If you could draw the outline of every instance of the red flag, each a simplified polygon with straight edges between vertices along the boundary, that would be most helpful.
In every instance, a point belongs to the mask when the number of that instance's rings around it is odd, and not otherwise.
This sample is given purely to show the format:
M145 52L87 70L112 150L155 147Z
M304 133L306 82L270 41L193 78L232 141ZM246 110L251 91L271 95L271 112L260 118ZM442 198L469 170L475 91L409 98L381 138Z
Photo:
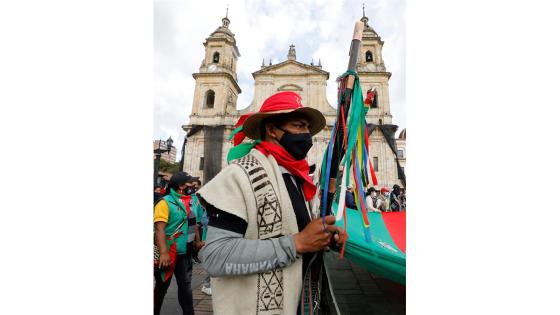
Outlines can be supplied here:
M377 97L377 93L375 89L369 89L367 92L367 96L365 101L363 102L371 108L377 108L378 106Z

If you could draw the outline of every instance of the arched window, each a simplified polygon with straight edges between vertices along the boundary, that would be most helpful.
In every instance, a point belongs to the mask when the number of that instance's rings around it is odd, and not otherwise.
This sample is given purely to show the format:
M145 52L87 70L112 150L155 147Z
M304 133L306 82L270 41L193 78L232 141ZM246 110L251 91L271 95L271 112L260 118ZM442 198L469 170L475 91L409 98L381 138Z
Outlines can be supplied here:
M220 54L217 52L216 51L213 55L213 63L219 63Z
M366 62L373 62L373 55L371 51L367 51L365 56L366 58Z
M206 93L205 100L204 105L205 103L205 108L213 108L214 104L215 96L215 92L212 90L208 90Z

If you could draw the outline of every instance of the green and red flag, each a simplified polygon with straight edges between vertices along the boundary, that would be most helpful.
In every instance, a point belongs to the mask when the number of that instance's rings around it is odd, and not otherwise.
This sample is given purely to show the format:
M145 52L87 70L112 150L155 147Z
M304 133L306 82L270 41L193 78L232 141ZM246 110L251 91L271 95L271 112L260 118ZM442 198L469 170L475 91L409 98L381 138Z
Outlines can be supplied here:
M369 229L363 229L362 224L361 212L351 209L347 209L345 218L336 222L336 226L343 227L346 223L348 236L346 243L344 257L350 260L354 263L381 277L391 280L404 285L406 284L406 212L389 212L385 213L371 212L367 213L369 225ZM366 233L370 233L366 237Z
M161 277L164 282L168 281L172 276L176 265L177 259L176 238L178 238L181 234L182 236L182 231L167 237L165 239L170 257L171 262L169 266L165 268L160 269L160 273Z

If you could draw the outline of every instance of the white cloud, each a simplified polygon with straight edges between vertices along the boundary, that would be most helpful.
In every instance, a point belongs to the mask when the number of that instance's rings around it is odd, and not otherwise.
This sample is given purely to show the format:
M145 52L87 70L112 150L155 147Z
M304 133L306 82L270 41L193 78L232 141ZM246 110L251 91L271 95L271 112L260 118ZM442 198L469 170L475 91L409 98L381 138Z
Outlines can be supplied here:
M333 1L311 0L248 0L240 1L219 0L215 1L154 1L154 71L155 75L154 122L154 138L165 139L171 135L179 148L183 140L184 133L180 127L188 122L188 117L191 111L194 88L192 73L197 72L204 55L204 39L219 26L229 3L230 29L234 32L241 55L238 61L238 79L242 92L238 99L238 108L247 107L252 100L254 83L251 73L260 69L262 61L276 63L286 60L289 45L293 43L296 47L298 61L307 63L321 59L323 69L330 72L327 90L328 101L334 106L336 98L336 77L346 70L348 50L354 23L362 16L362 0ZM366 2L366 13L372 26L385 42L383 54L387 70L393 73L389 83L391 108L394 123L402 127L406 126L405 109L404 19L404 1L383 0Z

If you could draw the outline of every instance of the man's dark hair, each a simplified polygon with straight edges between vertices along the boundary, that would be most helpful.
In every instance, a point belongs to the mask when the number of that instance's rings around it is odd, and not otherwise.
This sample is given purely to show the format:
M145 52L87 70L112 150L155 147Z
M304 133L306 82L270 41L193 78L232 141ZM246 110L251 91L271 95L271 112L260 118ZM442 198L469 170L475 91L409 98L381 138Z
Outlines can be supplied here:
M399 195L400 193L400 186L396 184L393 187L393 194L395 195Z
M261 140L264 140L266 136L266 124L271 123L275 126L278 126L282 124L286 119L286 114L279 114L277 115L273 115L268 117L264 119L263 120L260 126L260 130Z

